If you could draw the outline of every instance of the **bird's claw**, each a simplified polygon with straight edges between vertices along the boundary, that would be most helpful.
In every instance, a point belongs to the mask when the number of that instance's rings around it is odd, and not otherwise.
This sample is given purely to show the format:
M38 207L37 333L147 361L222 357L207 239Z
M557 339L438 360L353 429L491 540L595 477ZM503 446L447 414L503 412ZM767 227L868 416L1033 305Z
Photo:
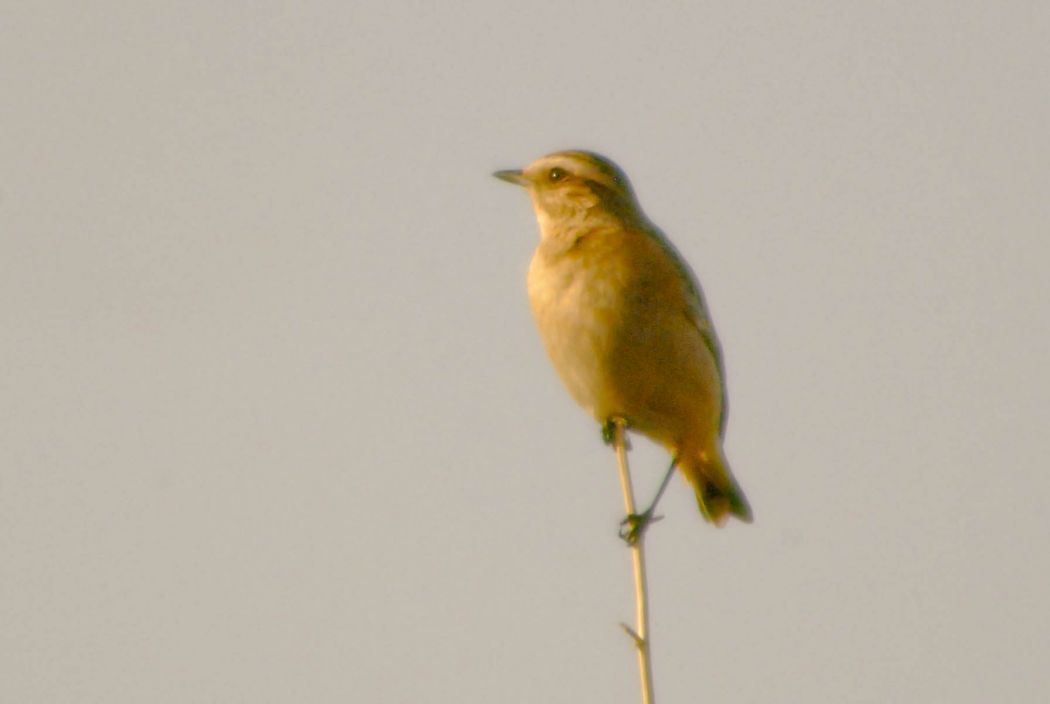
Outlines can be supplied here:
M604 444L611 446L615 444L617 436L617 425L621 426L626 432L626 424L623 420L617 419L610 419L601 425L601 436ZM631 449L629 440L625 431L623 437L625 449Z
M628 546L633 546L638 543L648 526L652 523L662 520L663 516L654 516L651 508L640 514L629 514L620 522L619 537L625 541Z

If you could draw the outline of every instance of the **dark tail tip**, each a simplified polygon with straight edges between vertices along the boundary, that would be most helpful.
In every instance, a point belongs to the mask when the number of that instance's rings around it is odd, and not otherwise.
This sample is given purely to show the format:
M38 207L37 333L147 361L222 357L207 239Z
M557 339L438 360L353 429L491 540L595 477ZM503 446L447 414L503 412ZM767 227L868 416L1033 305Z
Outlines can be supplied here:
M696 493L700 509L706 519L719 527L723 526L731 515L746 523L751 523L753 519L751 509L743 493L738 486L720 487L708 480L704 480Z

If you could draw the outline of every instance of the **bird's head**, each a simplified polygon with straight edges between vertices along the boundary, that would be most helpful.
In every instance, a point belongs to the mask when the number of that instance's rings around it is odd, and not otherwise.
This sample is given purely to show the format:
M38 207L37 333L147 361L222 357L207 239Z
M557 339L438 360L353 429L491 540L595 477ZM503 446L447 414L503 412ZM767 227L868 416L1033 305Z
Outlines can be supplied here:
M599 227L612 224L631 225L643 217L629 181L621 169L608 159L589 151L574 150L558 152L541 157L521 170L497 171L494 176L508 182L523 186L529 191L543 236L565 229Z

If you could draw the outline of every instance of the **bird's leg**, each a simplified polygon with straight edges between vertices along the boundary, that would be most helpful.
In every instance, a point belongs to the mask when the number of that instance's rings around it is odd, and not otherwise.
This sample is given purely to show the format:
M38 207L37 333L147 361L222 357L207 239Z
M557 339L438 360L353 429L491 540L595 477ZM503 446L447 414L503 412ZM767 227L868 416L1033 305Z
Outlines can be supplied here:
M656 522L662 518L653 514L677 466L678 458L674 457L665 475L653 500L644 512L627 515L621 523L619 535L629 545L634 545L640 538L650 523Z

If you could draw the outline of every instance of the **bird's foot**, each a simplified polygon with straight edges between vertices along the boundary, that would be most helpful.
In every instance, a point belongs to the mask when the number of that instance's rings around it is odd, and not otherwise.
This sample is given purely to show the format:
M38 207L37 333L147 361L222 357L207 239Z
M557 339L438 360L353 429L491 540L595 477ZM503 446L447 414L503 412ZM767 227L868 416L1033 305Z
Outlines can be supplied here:
M653 511L654 506L640 514L629 514L620 522L619 537L625 541L629 547L637 544L650 524L662 520L663 516L654 516Z
M626 433L627 424L623 419L615 418L610 418L603 423L601 427L601 436L604 443L609 446L613 446L616 440L618 431L617 425L623 430L623 440L625 445L625 449L630 450L630 443Z

